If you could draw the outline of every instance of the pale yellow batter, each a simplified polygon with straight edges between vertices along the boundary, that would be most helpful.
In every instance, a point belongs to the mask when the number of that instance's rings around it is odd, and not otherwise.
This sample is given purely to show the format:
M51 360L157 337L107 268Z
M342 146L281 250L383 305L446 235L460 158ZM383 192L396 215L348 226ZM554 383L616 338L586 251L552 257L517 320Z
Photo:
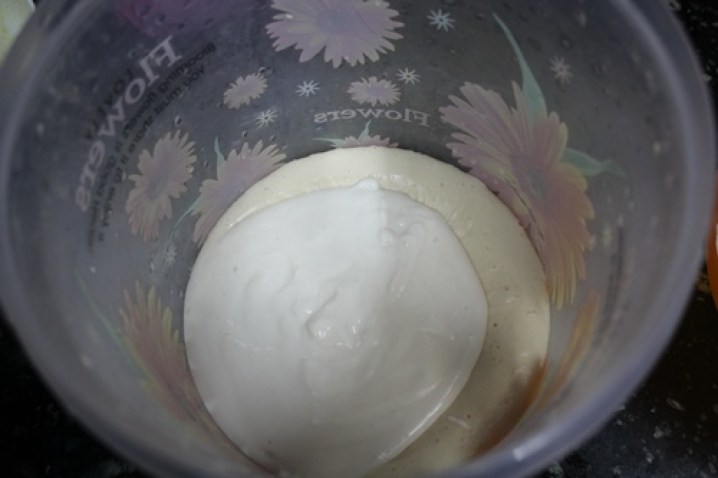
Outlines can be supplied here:
M488 328L483 350L465 388L441 418L398 457L374 470L369 476L407 476L455 466L491 446L503 437L516 423L527 406L538 380L548 344L549 326L549 303L543 269L533 247L514 216L480 181L449 165L410 151L371 146L321 153L287 164L248 190L219 222L205 246L211 246L212 240L248 215L267 206L303 193L336 187L348 187L367 177L376 178L382 188L401 192L439 212L445 218L464 246L478 274L488 301Z

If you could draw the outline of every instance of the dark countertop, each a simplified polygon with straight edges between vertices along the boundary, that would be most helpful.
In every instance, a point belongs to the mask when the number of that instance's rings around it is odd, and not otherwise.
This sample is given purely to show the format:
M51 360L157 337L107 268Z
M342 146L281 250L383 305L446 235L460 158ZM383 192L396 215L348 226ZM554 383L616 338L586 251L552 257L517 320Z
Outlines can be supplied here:
M625 477L702 477L718 476L718 367L713 363L718 362L718 313L710 297L705 275L701 274L681 325L671 344L647 380L597 435L572 454L540 474L538 478ZM139 478L147 476L104 447L63 411L33 370L4 321L0 318L0 372L4 382L0 395L0 476L17 477ZM714 81L708 77L718 74L718 2L694 0L690 2L669 1L686 26L702 59L715 100L718 96L718 75Z

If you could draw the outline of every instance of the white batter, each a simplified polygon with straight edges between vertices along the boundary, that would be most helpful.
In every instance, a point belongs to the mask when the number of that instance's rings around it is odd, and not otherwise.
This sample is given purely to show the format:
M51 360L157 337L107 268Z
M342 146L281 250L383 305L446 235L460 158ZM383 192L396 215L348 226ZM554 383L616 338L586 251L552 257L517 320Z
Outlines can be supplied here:
M513 216L480 182L452 167L408 151L373 147L331 151L288 164L247 191L221 219L206 243L192 273L185 304L185 340L194 378L211 414L230 438L259 462L280 463L289 472L313 476L357 476L411 446L393 460L375 469L375 475L410 474L453 466L501 436L519 417L546 351L548 334L548 303L543 272L529 241ZM482 288L474 275L477 270L488 299L489 328L481 358L471 371L483 337ZM448 222L471 259L469 263L453 235L438 234ZM426 253L435 237L441 237L442 253ZM347 188L369 176L374 179L352 188L308 193L336 187ZM415 200L439 212L445 221ZM405 192L391 195L381 189Z

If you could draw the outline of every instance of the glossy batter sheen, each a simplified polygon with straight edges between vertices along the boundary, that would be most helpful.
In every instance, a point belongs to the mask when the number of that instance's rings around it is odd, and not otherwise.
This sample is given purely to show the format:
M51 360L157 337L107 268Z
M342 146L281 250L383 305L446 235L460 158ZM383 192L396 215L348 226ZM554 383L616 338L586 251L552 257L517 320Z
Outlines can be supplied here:
M320 477L357 476L398 454L432 424L459 394L476 362L486 330L486 300L478 278L460 242L440 214L400 193L382 190L375 179L364 179L351 188L337 188L304 194L265 208L245 218L204 248L193 269L186 296L185 327L188 354L197 386L217 423L239 447L257 461L303 476Z
M402 454L371 472L379 476L391 474L406 475L455 465L502 435L519 416L546 351L548 332L548 306L543 271L529 242L513 216L480 182L452 167L408 151L371 147L328 152L290 163L251 188L221 219L202 251L187 289L184 334L193 375L211 414L234 441L254 457L267 463L281 463L287 471L311 476L357 476L378 463L389 459L420 435ZM439 212L460 239L488 297L489 319L484 349L463 390L455 401L456 386L466 380L461 368L451 367L450 380L440 381L450 363L468 363L472 340L463 343L452 357L443 344L469 323L464 317L441 329L428 313L425 324L413 329L368 323L368 317L398 316L396 309L362 310L363 317L344 318L339 329L312 313L338 290L353 290L345 284L333 291L316 289L313 306L307 297L294 304L290 321L311 325L292 335L285 323L270 327L263 321L269 301L285 317L281 298L273 300L271 290L289 290L284 302L298 291L285 257L271 259L253 272L245 272L244 296L216 271L236 275L240 265L232 262L233 253L221 250L226 238L270 210L312 196L309 192L352 185L368 177L374 178L383 189L399 191ZM458 291L448 303L458 304L480 296L481 289L470 277L455 273L451 285ZM355 290L364 290L376 282L374 300L390 287L397 270L377 268L385 274ZM401 229L397 220L387 237L406 235L410 243L416 244L416 229ZM417 337L434 346L434 353L413 355ZM415 397L423 379L430 383L426 400L404 400L401 396ZM378 192L370 179L348 191L360 194ZM291 356L283 370L254 365L269 356L275 365ZM238 312L227 319L211 309L218 303ZM318 244L325 258L339 255L326 244ZM261 275L268 265L285 271L278 275ZM217 250L216 261L206 269L200 264ZM440 285L423 284L423 291L440 290ZM244 319L252 309L259 322ZM377 378L375 389L361 379ZM385 264L388 256L378 255L375 264ZM350 302L353 310L363 299L355 297ZM349 222L367 214L355 211ZM370 270L373 260L359 260ZM403 374L393 375L392 369L401 367ZM470 338L480 345L481 333ZM211 321L220 325L209 334ZM376 350L391 351L388 359ZM255 292L265 287L265 298ZM357 275L348 273L339 283ZM304 345L296 337L310 338ZM326 337L333 346L323 348ZM337 302L333 317L342 309ZM262 243L272 239L265 233Z

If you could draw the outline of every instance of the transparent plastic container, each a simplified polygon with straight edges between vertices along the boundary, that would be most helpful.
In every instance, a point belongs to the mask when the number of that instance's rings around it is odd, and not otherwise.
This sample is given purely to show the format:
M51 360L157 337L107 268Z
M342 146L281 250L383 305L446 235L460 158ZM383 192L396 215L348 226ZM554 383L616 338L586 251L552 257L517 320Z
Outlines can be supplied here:
M205 234L228 203L283 162L336 147L382 144L420 151L482 178L522 220L545 266L553 306L548 359L530 375L536 392L516 409L516 426L495 431L495 440L477 452L475 460L445 472L450 476L522 476L538 470L587 439L614 411L648 371L674 331L701 259L713 188L713 123L700 69L675 20L662 2L513 1L493 2L381 0L92 1L44 1L5 60L0 77L0 295L9 319L39 371L68 409L102 440L151 472L166 476L247 476L261 471L227 441L204 409L186 364L182 339L183 290Z

